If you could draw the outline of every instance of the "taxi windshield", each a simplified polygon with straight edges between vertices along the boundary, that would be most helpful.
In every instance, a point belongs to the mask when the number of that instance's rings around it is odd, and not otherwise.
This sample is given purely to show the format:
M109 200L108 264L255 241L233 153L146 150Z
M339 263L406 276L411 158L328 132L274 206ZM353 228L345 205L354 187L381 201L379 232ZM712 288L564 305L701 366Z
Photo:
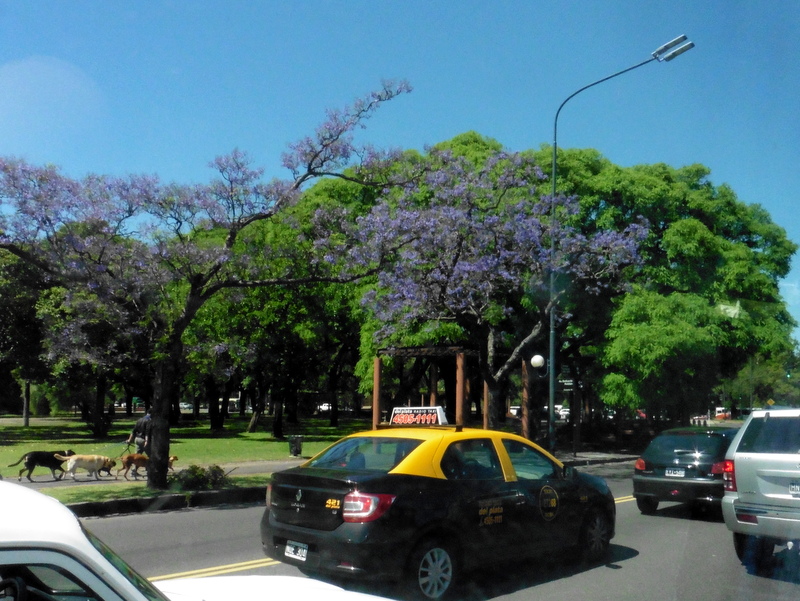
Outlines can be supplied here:
M387 473L393 469L409 455L423 441L419 440L389 437L356 437L345 439L337 443L309 462L308 466L330 469L354 470L363 470Z

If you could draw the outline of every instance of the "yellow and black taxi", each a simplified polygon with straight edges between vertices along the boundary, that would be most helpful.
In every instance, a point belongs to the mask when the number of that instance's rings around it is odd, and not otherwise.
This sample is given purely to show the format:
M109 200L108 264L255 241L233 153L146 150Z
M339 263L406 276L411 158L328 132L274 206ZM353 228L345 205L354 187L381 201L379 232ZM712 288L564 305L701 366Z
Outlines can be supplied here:
M275 474L267 492L267 506L261 524L262 545L267 556L299 567L304 573L402 582L413 596L424 599L438 599L450 596L470 569L514 561L526 557L568 551L594 562L605 555L615 531L615 503L606 483L600 478L577 472L528 440L510 433L448 426L380 429L347 436L301 465Z

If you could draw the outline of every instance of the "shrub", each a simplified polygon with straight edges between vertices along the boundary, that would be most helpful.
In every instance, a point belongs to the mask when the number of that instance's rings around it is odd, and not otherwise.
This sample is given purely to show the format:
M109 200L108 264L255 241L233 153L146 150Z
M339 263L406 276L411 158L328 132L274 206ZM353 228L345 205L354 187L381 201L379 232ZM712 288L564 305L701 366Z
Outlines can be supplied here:
M168 482L169 488L181 491L212 490L217 490L229 486L229 480L227 475L219 465L213 465L206 468L195 465L191 465L186 469L181 470L168 478Z

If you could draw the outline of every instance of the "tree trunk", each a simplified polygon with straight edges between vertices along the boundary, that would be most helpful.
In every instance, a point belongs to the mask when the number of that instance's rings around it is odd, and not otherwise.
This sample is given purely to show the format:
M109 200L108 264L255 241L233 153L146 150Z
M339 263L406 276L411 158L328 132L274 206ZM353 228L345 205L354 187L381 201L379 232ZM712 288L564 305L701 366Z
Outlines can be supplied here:
M246 431L249 433L253 433L257 431L258 423L262 412L258 409L254 410L254 411Z
M152 410L151 437L149 462L147 472L147 482L148 488L164 491L167 487L168 462L170 446L170 410L172 402L179 397L180 387L180 370L183 354L183 346L179 335L174 335L168 346L168 355L156 363L156 380L153 387L154 392Z
M498 412L497 407L500 396L500 387L497 380L492 376L495 360L495 337L494 330L490 329L487 336L485 353L485 362L481 370L488 393L488 405L486 408L487 415L483 417L489 429L496 429L499 425Z
M279 400L274 402L273 434L273 438L281 440L284 438L283 425L283 402Z
M31 394L31 390L30 381L26 380L24 391L23 414L23 426L27 428L30 424L30 414Z
M209 421L211 431L218 431L224 429L224 415L220 410L220 393L219 388L213 376L208 376L205 381L205 396L208 406Z
M96 379L96 386L94 404L92 415L92 431L95 437L104 437L108 432L108 421L105 412L105 400L107 388L107 379L103 370L99 367Z

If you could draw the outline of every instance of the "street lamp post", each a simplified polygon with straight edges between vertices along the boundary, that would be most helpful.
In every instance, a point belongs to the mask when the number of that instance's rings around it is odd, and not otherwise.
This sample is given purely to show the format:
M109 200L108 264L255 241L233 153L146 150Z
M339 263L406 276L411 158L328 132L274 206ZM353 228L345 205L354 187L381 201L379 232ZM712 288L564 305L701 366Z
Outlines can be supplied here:
M556 213L557 140L558 117L562 109L568 101L585 90L654 61L667 62L686 52L696 45L692 42L687 40L687 35L681 35L660 47L652 53L650 58L639 63L591 83L579 89L566 98L559 106L554 118L552 156L552 172L551 229L555 223ZM556 303L555 270L553 265L550 274L550 288L549 343L549 380L548 409L548 443L551 450L555 447L554 415L557 376L556 363L556 331L555 308ZM555 235L551 235L551 263L555 262Z

